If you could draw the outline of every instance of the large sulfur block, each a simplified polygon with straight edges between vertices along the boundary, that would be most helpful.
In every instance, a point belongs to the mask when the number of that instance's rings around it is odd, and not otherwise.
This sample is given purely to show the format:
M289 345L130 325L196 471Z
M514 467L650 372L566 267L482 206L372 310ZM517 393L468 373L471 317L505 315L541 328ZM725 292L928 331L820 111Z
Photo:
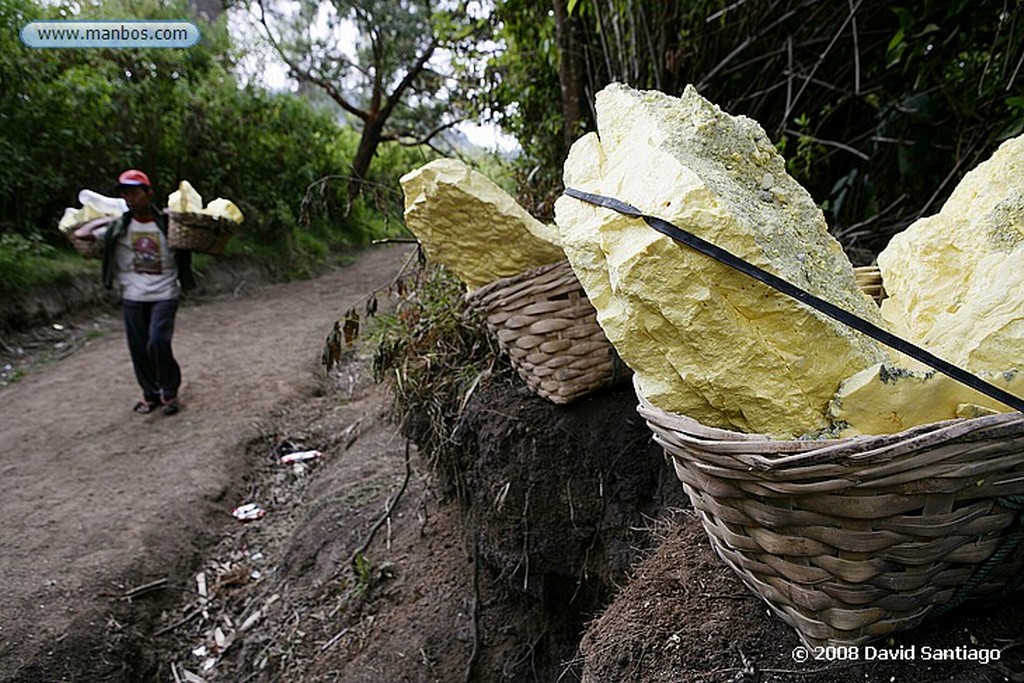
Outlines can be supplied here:
M992 157L969 172L957 186L938 214L919 220L894 238L877 258L888 296L882 305L883 316L904 336L948 361L972 371L1001 371L1024 367L1024 184L1024 135L1003 143Z
M828 431L827 407L842 379L888 358L880 345L798 302L660 234L641 222L563 195L556 204L556 220L566 254L597 311L599 322L625 362L634 370L646 399L663 410L686 414L707 425L787 437ZM807 192L786 173L784 161L755 120L727 115L688 86L681 99L613 84L596 95L597 131L580 139L572 148L564 169L565 186L620 199L681 227L837 305L880 325L882 321L875 304L858 289L852 267L839 245L828 233L824 217Z
M967 173L938 214L920 220L893 238L877 259L888 296L882 304L882 314L896 333L961 368L1018 397L1024 394L1024 285L1024 136L1003 143L991 158ZM925 423L991 411L1004 412L1011 408L903 357L894 366L880 366L854 376L843 384L830 411L845 434L879 434L893 432Z
M440 159L429 163L403 176L400 181L405 195L405 219L407 227L416 235L430 259L449 268L472 290L500 278L516 275L536 267L556 262L564 258L556 228L536 220L509 195L492 181L458 160Z
M203 207L203 201L202 197L189 181L183 179L179 184L179 189L173 192L168 196L167 205L168 210L180 213L198 213L202 211Z

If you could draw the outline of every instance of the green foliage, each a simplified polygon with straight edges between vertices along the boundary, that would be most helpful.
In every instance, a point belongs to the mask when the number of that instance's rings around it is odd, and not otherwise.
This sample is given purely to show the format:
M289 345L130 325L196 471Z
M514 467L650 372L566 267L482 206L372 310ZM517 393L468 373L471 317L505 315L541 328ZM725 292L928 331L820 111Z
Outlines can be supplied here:
M1012 138L1024 133L1024 96L1007 97L1004 103L1010 113L1005 127L998 134L999 139L1004 140Z
M292 95L276 95L252 88L238 89L231 80L208 81L198 88L183 90L180 95L183 101L184 134L177 141L176 167L168 177L188 179L207 200L220 196L232 199L247 217L238 234L237 244L229 245L252 257L268 250L278 253L274 261L282 275L306 275L335 248L359 246L364 242L362 225L358 230L337 218L345 212L339 192L324 192L320 211L304 216L303 199L317 180L335 173L346 163L337 153L335 139L345 134L329 117Z
M129 165L142 166L161 179L172 166L173 144L169 143L182 133L181 105L175 97L179 84L193 84L225 68L227 39L223 27L202 26L204 40L191 50L43 50L26 48L17 38L19 30L28 20L141 16L154 19L179 18L187 13L187 3L140 2L122 7L117 3L68 7L34 4L25 0L13 0L0 6L0 27L3 33L0 64L0 147L9 153L7 171L0 178L0 230L50 233L64 206L71 205L79 189L88 188L110 194L116 172Z
M55 283L67 283L72 275L96 268L75 254L60 252L53 246L45 242L37 235L24 236L16 234L0 234L0 292L9 295L22 291Z
M539 178L558 190L557 172L565 155L557 139L565 125L559 101L567 86L586 92L589 98L613 80L678 96L688 83L727 112L756 119L787 157L791 172L827 210L827 217L848 250L870 259L896 233L921 214L934 213L962 175L992 154L999 142L1024 131L1024 112L1019 94L1024 62L1024 3L999 0L907 0L897 3L873 0L851 4L810 0L787 0L770 4L721 0L669 3L658 0L569 0L570 26L584 64L579 83L562 83L564 59L554 38L555 19L546 0L509 0L496 8L495 38L503 41L507 50L490 61L488 88L481 99L520 140L529 166L519 177L535 186ZM584 116L584 129L593 129L594 121Z
M373 562L363 553L357 553L353 562L354 568L354 579L355 583L353 590L356 596L363 596L368 594L372 589L376 582L377 578L375 575Z
M179 19L190 14L187 0L130 0L67 6L21 0L1 0L0 5L0 150L6 162L0 167L0 234L17 235L31 242L43 239L66 253L70 249L55 227L65 207L76 206L81 188L113 195L115 174L129 166L144 168L153 179L159 203L185 178L209 201L219 196L233 200L247 217L227 253L263 262L285 278L312 274L341 250L362 246L371 240L400 231L401 198L393 189L385 206L372 200L353 206L346 200L342 183L318 182L324 178L343 178L358 145L359 133L341 126L328 112L293 94L272 94L254 87L240 87L230 70L235 57L225 28L194 19L203 35L198 46L185 50L31 50L19 42L18 30L34 19L138 17ZM423 151L388 152L380 155L373 181L397 189L397 178L425 157ZM61 259L34 255L38 273L59 277Z
M426 266L406 278L399 286L400 300L394 310L377 314L366 333L366 340L375 350L373 367L375 380L389 384L405 434L418 443L423 452L454 481L458 481L457 468L452 467L452 443L460 409L481 379L495 371L498 355L496 343L477 316L467 306L464 300L464 285L443 267Z
M265 31L297 80L325 94L361 135L351 157L347 196L351 198L362 191L380 148L385 141L410 140L430 141L438 131L457 122L464 99L454 94L455 79L449 71L450 60L434 58L442 48L451 49L470 44L480 22L469 15L465 8L431 0L304 0L287 9L270 7L261 16Z
M509 0L497 5L494 16L495 40L505 44L505 49L490 58L485 76L487 86L475 103L478 113L488 115L521 144L524 153L516 160L515 176L520 192L520 202L532 212L548 219L552 194L560 189L561 165L566 152L563 131L564 124L559 104L561 98L558 68L560 55L555 34L555 24L550 12L551 0Z

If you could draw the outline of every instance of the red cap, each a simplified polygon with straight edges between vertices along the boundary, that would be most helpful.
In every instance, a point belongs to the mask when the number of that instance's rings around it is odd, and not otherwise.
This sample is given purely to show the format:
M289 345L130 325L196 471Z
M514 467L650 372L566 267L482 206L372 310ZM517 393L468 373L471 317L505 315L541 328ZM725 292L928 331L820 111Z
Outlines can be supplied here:
M127 186L142 186L151 187L151 183L147 174L140 170L134 169L129 169L120 174L118 178L118 187Z

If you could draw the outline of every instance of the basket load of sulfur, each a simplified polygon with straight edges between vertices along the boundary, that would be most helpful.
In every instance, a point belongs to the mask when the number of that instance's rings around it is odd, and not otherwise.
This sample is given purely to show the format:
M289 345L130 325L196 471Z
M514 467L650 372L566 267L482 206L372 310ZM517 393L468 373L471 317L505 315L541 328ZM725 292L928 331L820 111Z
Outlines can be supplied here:
M57 227L68 239L77 252L87 258L100 258L102 254L102 242L96 239L93 233L98 229L106 226L117 217L127 211L127 204L123 199L104 196L92 190L84 189L79 192L78 200L83 205L79 208L67 207Z
M173 248L217 255L223 254L227 244L244 219L243 214L231 200L217 197L204 207L202 197L186 179L179 182L179 188L168 197L167 208L169 219L169 244Z
M613 85L596 96L597 129L574 144L565 166L566 193L555 205L564 250L595 308L609 339L632 370L641 412L670 459L720 558L809 644L857 644L881 637L976 596L997 596L1012 586L1024 563L1020 517L1024 508L1024 420L1015 409L1024 393L1019 366L1024 350L1024 269L1012 267L1024 256L1024 198L1018 181L1024 162L1024 137L1006 142L992 158L967 175L939 214L900 234L878 258L880 308L860 289L865 283L829 235L821 211L785 169L785 163L756 121L730 116L689 88L680 98Z
M557 229L534 218L508 194L488 178L458 160L441 159L414 170L401 178L405 199L405 220L429 259L448 268L466 284L469 308L479 314L523 381L536 394L558 404L569 403L596 390L618 382L630 376L597 323L596 314L560 247Z

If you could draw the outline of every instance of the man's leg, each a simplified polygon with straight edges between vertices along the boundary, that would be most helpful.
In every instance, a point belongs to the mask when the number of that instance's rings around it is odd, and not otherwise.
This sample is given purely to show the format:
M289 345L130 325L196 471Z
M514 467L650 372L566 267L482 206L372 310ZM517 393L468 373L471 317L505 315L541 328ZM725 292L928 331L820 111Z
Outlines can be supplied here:
M143 391L145 402L156 405L160 402L160 389L157 379L157 375L152 363L147 349L150 321L150 304L142 302L128 301L122 301L126 337L135 375L138 383Z
M180 368L173 354L172 341L178 304L177 300L153 302L149 330L148 351L155 373L156 384L160 387L164 403L170 402L176 398L181 382Z

